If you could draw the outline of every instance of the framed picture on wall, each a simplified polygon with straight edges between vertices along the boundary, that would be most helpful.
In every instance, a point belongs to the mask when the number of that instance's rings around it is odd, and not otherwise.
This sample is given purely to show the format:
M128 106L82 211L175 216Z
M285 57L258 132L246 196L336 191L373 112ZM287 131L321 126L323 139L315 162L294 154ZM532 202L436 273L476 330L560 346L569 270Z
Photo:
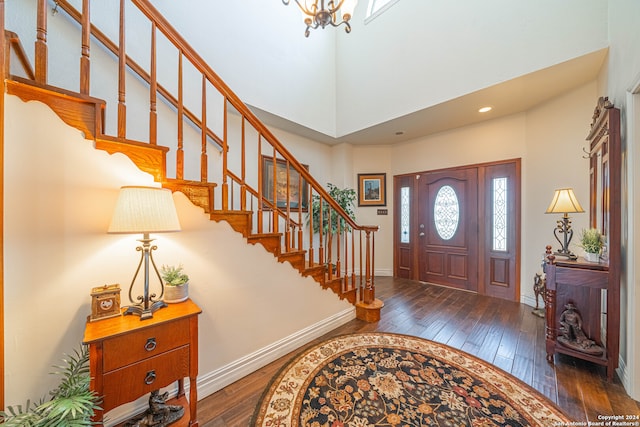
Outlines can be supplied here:
M289 165L288 178L287 182L287 162L283 159L276 159L275 183L276 203L278 209L286 210L288 201L290 211L297 211L300 207L303 213L308 211L308 186L306 180L302 179L299 172ZM274 164L273 157L262 155L262 191L263 197L267 199L264 208L269 210L273 206L274 190ZM302 165L308 170L308 165Z
M373 174L358 174L358 206L386 206L386 173L375 173Z

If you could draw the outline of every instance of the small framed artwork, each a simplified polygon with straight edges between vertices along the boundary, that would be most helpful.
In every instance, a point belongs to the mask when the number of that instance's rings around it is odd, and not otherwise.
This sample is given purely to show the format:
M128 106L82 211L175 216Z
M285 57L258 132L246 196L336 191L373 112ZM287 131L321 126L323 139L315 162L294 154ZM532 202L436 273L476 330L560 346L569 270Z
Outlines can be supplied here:
M386 206L386 173L377 173L375 174L358 174L358 206Z
M300 173L290 165L289 168L288 189L287 186L287 162L282 159L276 159L276 169L275 174L276 184L275 189L277 202L276 203L277 208L284 210L287 208L287 202L291 211L298 211L299 208L303 212L308 212L308 186L306 180L300 178ZM273 157L262 155L262 195L269 202L263 207L270 210L273 205L274 191L274 164ZM302 165L308 170L310 168L306 165Z

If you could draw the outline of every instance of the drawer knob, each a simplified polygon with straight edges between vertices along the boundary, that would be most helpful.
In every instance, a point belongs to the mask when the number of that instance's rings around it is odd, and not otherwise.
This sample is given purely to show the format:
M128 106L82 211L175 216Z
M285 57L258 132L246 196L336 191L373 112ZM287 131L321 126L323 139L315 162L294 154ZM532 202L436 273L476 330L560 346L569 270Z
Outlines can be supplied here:
M144 380L145 384L148 385L152 384L155 380L156 378L156 374L155 370L152 370L147 372L145 377Z
M156 349L157 343L155 337L150 337L152 338L148 338L146 342L144 347L146 351L152 351Z

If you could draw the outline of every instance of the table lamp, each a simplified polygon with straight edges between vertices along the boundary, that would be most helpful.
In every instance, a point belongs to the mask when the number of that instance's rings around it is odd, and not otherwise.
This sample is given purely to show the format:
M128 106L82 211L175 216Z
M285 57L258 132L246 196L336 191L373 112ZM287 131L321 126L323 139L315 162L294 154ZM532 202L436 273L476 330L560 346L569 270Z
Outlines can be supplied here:
M573 236L573 231L568 213L583 213L584 211L577 199L572 188L563 188L561 189L556 189L551 202L545 213L562 213L563 217L557 221L557 226L554 230L554 236L562 247L553 254L569 257L567 258L574 260L578 257L569 250L569 244ZM560 239L559 234L563 234L563 240Z
M157 249L156 245L150 245L154 239L149 237L149 233L175 232L181 229L171 191L163 188L134 186L126 186L121 188L114 213L107 233L134 234L140 233L144 236L138 240L143 244L135 249L141 252L141 258L130 285L129 292L129 299L132 305L128 307L124 314L135 314L140 316L140 320L152 318L154 312L167 305L162 299L164 288L159 272L153 259L152 252ZM140 269L144 264L144 283L143 294L133 298L133 289ZM150 293L149 278L150 263L160 283L160 294Z

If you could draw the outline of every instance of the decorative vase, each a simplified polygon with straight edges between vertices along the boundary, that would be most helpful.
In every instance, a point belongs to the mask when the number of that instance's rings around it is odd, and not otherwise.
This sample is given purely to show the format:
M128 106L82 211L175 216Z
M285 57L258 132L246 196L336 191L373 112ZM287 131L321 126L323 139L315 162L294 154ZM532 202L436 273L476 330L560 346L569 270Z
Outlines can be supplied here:
M181 285L172 285L170 286L165 284L164 291L164 296L163 300L167 303L177 303L185 301L189 298L188 293L188 282Z
M592 262L596 263L599 262L599 257L600 257L599 253L592 253L586 252L585 254L585 258L588 262Z

